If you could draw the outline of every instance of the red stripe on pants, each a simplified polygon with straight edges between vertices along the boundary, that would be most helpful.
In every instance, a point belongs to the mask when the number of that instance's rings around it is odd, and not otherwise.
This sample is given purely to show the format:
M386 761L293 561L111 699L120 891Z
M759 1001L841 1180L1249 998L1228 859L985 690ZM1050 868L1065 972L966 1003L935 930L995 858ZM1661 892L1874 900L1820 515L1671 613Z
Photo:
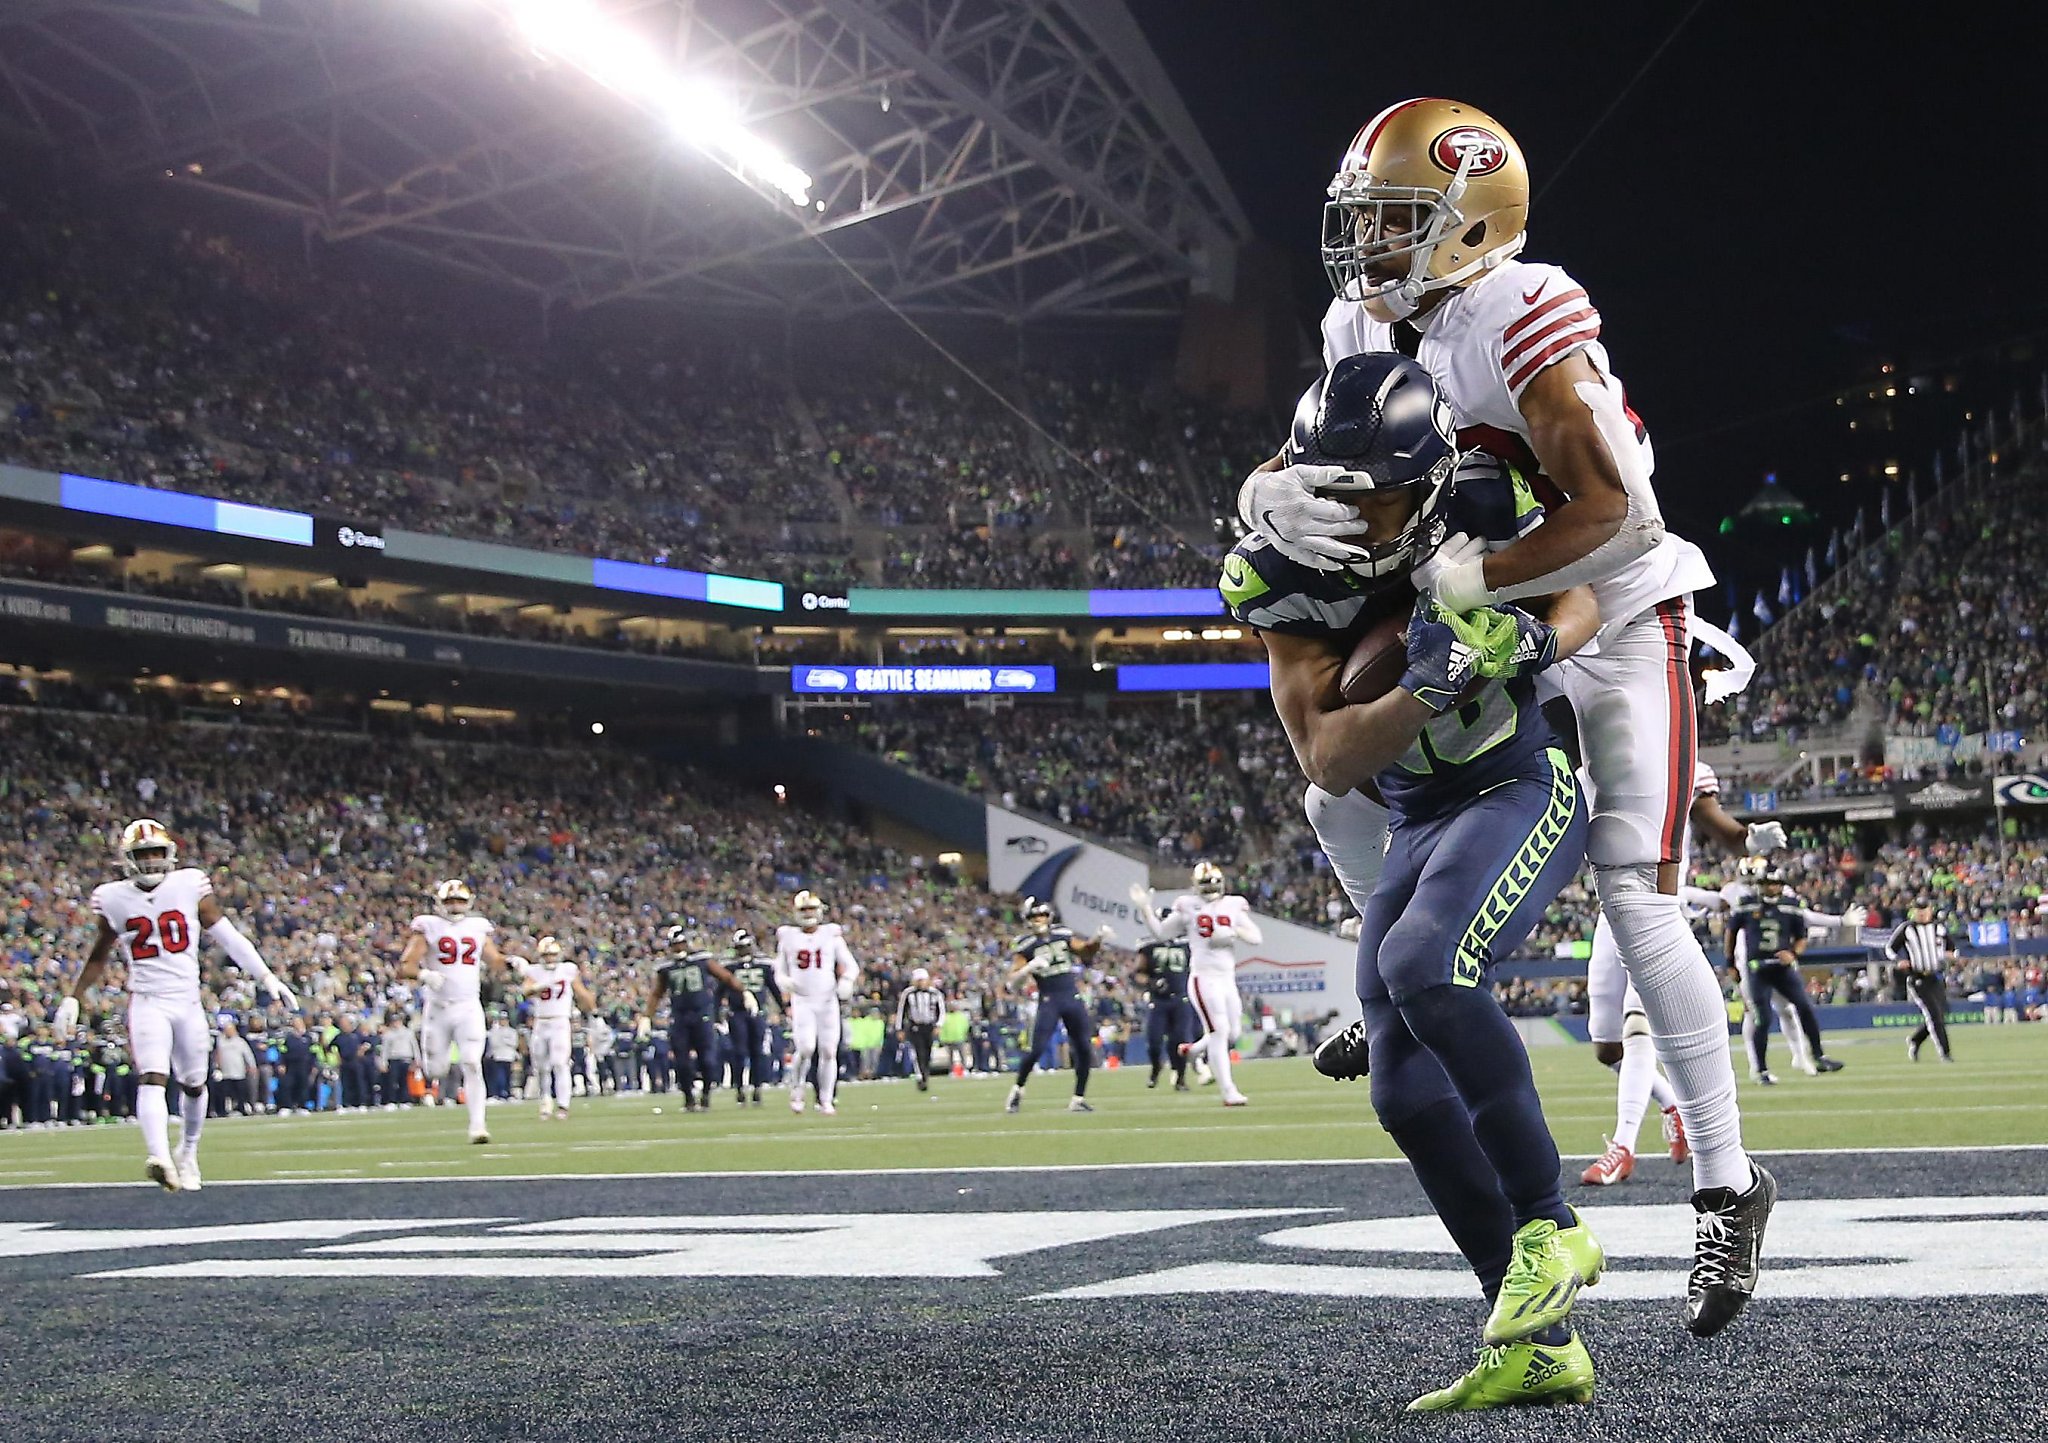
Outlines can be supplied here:
M1690 675L1685 599L1679 598L1660 603L1656 610L1667 644L1666 682L1670 727L1670 765L1666 814L1663 829L1659 862L1672 863L1680 861L1688 822L1697 751L1695 701Z
M1194 991L1197 1009L1203 1020L1205 1031L1214 1032L1215 1025L1202 998L1199 978L1190 978Z

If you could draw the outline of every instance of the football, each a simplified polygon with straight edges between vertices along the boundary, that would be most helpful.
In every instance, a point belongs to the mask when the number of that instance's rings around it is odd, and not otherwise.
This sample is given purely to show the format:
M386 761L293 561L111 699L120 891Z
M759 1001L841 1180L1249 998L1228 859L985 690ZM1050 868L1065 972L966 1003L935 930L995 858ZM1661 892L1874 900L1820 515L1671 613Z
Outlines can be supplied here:
M1405 633L1410 614L1406 609L1376 621L1358 640L1346 661L1339 680L1340 693L1346 703L1359 704L1374 701L1385 695L1398 684L1406 666L1407 652Z

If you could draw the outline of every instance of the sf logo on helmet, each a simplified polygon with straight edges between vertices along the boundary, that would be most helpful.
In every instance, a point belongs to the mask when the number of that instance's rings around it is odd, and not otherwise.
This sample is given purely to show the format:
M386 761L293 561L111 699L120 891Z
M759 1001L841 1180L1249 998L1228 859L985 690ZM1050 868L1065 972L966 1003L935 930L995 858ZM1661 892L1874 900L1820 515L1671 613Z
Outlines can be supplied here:
M1508 155L1506 144L1500 137L1485 129L1473 126L1463 126L1444 131L1431 145L1431 154L1434 162L1446 172L1456 174L1469 153L1472 160L1467 175L1478 176L1490 174L1500 169L1506 162Z

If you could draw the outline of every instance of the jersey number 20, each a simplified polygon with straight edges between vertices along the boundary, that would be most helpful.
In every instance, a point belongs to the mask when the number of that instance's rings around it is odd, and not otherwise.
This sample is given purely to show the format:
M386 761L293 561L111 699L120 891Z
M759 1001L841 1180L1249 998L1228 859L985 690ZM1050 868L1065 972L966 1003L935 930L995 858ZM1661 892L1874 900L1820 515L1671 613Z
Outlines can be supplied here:
M187 951L190 944L189 926L180 911L167 911L155 919L140 915L129 918L125 926L132 934L128 950L132 959L146 959L158 957L161 951L180 953ZM151 942L153 932L157 941Z

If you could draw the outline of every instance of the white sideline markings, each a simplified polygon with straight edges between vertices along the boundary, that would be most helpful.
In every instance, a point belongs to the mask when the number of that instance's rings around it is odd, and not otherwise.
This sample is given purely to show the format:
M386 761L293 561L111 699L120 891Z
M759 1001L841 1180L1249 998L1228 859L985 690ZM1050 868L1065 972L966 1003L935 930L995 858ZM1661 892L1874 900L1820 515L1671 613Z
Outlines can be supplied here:
M650 1180L742 1181L759 1178L826 1178L1042 1174L1266 1168L1270 1169L1407 1166L1405 1157L1380 1158L1259 1159L1124 1162L1088 1164L1019 1164L934 1167L549 1173L239 1179L206 1182L206 1189L246 1187L363 1186L377 1184L493 1184L513 1182L556 1182ZM1894 1156L2048 1152L2048 1142L1957 1146L1919 1146L1876 1148L1800 1148L1751 1150L1760 1158L1845 1156L1879 1160ZM117 1189L156 1189L156 1184L143 1180L132 1182L68 1182L37 1184L0 1183L0 1192L19 1191ZM1590 1159L1599 1154L1563 1154L1566 1161Z

